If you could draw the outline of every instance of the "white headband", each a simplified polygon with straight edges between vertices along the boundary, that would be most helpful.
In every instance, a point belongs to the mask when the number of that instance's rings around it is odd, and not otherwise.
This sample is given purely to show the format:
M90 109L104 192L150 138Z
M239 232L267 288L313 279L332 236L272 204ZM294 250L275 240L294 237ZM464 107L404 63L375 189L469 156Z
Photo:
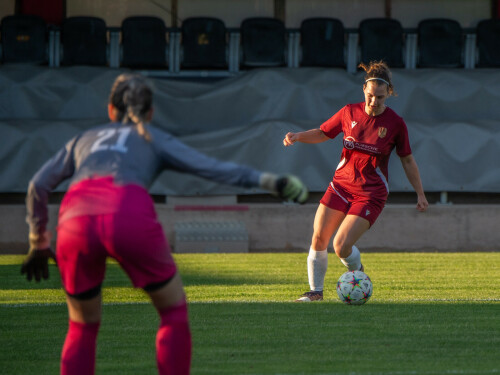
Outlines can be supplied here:
M365 83L367 83L369 81L375 80L379 80L385 83L389 86L390 86L390 83L385 80L381 78L370 78L366 80Z

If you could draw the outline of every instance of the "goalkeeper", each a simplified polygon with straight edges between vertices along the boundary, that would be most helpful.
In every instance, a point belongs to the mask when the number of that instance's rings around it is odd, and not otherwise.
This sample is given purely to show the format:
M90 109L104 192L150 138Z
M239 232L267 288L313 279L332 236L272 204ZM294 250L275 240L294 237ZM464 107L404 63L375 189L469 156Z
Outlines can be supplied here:
M50 234L47 230L47 206L49 193L66 179L71 179L69 188L60 206L57 243L55 255L67 297L69 325L61 356L61 375L94 374L96 343L101 317L101 287L104 277L107 256L116 259L128 275L135 287L144 289L151 299L160 316L160 325L156 337L156 355L159 374L188 374L190 369L191 343L186 302L182 284L161 225L157 219L153 203L147 189L162 170L169 169L189 173L221 183L245 187L260 187L276 193L283 199L304 203L308 194L307 189L298 178L261 172L250 167L211 158L185 145L171 135L151 126L153 93L143 76L132 74L121 74L112 86L108 107L109 123L82 133L72 139L37 172L30 182L27 197L30 250L22 266L21 273L26 273L28 280L48 277L47 260L54 255L50 248Z

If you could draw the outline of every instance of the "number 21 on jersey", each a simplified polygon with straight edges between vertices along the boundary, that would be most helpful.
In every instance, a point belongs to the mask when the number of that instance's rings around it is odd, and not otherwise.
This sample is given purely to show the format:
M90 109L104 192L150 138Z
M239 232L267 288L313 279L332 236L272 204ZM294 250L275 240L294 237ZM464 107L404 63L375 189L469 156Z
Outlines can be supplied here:
M125 153L129 150L125 145L127 139L131 130L130 126L117 129L105 129L100 131L97 135L98 138L96 140L93 144L90 151L91 153L99 151L109 150ZM110 140L117 134L115 133L120 133L116 139Z

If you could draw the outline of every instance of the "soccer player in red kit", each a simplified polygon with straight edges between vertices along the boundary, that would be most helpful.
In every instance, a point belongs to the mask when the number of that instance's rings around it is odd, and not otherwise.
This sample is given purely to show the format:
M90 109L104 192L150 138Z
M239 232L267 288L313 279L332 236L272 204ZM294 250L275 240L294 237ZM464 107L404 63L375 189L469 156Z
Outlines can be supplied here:
M274 192L284 199L303 203L307 198L307 190L298 178L291 176L279 176L234 163L221 161L207 156L185 145L171 135L149 124L153 113L152 101L153 93L143 76L123 73L114 81L108 106L110 123L88 130L74 137L36 173L30 182L26 200L28 215L30 250L22 266L21 273L27 273L28 280L48 277L47 259L53 256L50 246L50 235L47 230L47 205L49 193L64 180L71 179L70 186L60 206L56 257L66 295L69 315L69 326L61 357L61 375L92 375L95 371L96 342L101 318L101 287L104 277L107 256L116 259L128 275L135 287L142 288L150 297L160 317L160 325L156 337L157 366L160 375L188 375L190 370L191 342L186 302L181 280L161 225L157 219L153 202L146 189L165 168L193 174L221 183L245 187L260 187Z
M345 266L350 270L364 270L359 250L355 245L356 241L372 226L383 209L389 192L388 177L388 163L391 152L395 148L407 177L417 194L417 210L425 211L428 205L422 185L418 168L411 151L406 124L394 111L385 105L386 99L394 93L390 70L384 62L372 62L368 65L359 64L366 73L363 88L365 102L347 105L318 128L303 132L286 134L283 142L286 147L298 142L315 144L329 140L343 132L343 148L340 162L326 192L321 200L314 219L314 231L307 261L310 290L300 297L297 302L319 301L323 299L323 286L328 264L327 247L332 236L336 232L333 242L335 252Z

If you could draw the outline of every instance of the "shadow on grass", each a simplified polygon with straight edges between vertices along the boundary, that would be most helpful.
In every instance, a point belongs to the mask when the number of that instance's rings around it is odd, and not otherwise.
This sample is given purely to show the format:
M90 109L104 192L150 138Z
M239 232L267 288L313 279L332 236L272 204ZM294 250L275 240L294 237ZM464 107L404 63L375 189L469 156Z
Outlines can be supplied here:
M180 268L181 275L185 286L209 285L245 285L250 283L264 285L276 284L278 277L281 283L287 283L287 280L293 281L297 277L294 274L292 279L288 274L282 275L278 275L274 272L264 273L265 271L255 273L221 270L220 273L211 269L197 269L193 270ZM33 280L30 282L21 283L18 281L27 277L20 274L21 265L0 265L0 288L6 290L61 288L60 275L57 267L54 263L49 266L49 279L36 282ZM129 287L132 285L128 277L118 264L111 263L106 265L106 274L103 287Z
M498 372L499 364L496 349L500 339L499 304L449 303L405 304L367 304L363 306L350 306L334 303L297 304L291 303L194 303L189 306L193 346L192 374L354 374L358 375L369 374L489 374ZM0 337L2 374L24 374L57 373L59 357L67 325L65 306L0 306L2 333ZM151 305L109 305L103 307L103 318L98 342L97 373L116 374L155 373L154 339L159 319Z
M224 303L211 305L193 304L190 309L194 340L198 345L193 362L194 374L318 374L444 374L449 373L472 374L491 373L499 369L498 353L490 348L497 346L500 339L499 304L369 304L362 306L350 306L334 303L298 304L291 303L273 304L245 304L237 305Z
M59 272L55 264L49 264L49 277L47 280L43 279L39 282L36 282L34 278L30 283L26 279L26 274L22 275L21 272L21 264L17 265L0 265L0 287L2 290L47 289L56 289L61 287L60 276Z

